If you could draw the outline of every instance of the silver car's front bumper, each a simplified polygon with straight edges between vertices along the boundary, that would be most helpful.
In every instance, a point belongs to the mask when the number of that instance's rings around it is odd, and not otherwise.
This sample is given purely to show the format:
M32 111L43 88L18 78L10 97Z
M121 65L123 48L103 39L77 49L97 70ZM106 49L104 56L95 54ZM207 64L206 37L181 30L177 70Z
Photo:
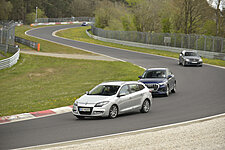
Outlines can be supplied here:
M92 117L96 117L100 116L103 117L107 117L109 114L109 110L107 106L99 107L95 107L92 105L83 105L75 106L74 104L72 111L73 115L77 116Z

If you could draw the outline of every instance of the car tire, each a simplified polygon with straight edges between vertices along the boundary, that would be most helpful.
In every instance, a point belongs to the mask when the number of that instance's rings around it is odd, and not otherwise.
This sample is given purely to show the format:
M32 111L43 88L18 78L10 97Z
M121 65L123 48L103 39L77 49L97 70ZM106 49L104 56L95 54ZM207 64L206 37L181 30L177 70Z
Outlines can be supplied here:
M170 93L168 84L167 86L165 96L168 97Z
M142 105L142 107L140 111L142 113L148 113L150 111L151 107L150 101L146 99L146 101L145 99Z
M118 109L116 105L113 105L110 107L109 114L108 118L113 119L117 117L118 113Z
M181 65L180 59L178 62L178 65Z
M76 116L78 120L79 119L81 120L85 118L84 116L83 116Z
M183 66L186 66L186 62L184 60L182 63Z
M171 91L172 93L176 93L176 83L174 83L174 86L172 90Z

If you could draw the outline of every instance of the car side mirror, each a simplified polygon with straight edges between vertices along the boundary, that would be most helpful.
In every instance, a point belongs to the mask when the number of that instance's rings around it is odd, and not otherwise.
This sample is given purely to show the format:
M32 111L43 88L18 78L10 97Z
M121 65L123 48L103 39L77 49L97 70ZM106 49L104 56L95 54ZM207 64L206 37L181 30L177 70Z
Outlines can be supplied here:
M89 93L89 91L87 91L84 93L88 95Z
M169 80L172 76L173 75L168 75L167 79L168 78Z
M182 54L179 55L182 56Z
M138 78L142 79L142 76L138 76Z
M120 93L120 95L119 93L117 97L121 97L126 95L126 93Z

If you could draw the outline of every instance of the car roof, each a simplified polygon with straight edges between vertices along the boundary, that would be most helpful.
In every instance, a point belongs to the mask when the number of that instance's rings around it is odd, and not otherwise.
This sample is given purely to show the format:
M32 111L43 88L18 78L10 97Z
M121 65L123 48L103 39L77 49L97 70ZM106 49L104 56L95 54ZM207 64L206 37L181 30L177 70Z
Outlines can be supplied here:
M99 85L115 85L120 86L126 84L135 84L139 83L143 84L141 82L137 81L112 81L108 82L104 82Z

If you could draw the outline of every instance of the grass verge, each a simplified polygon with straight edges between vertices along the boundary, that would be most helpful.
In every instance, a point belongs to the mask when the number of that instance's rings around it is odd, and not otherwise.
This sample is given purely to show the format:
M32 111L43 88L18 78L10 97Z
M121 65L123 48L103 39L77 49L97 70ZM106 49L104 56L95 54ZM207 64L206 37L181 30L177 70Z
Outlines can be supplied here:
M73 28L65 30L60 31L55 34L58 36L59 36L70 39L75 40L91 43L96 44L108 46L118 48L129 50L146 53L158 55L170 57L177 58L179 57L179 54L177 53L160 50L156 50L152 49L142 48L127 46L119 44L112 43L100 41L89 37L86 33L86 30L92 28L89 26L85 27L79 28ZM203 58L203 62L206 63L225 67L225 61L216 59L211 59Z
M40 56L21 54L19 62L15 66L0 71L0 111L0 116L3 116L49 109L64 106L72 105L75 99L98 84L105 81L122 80L137 80L138 75L142 74L143 69L129 63L121 62L117 61L113 62L102 61L84 60L65 59L59 58Z

